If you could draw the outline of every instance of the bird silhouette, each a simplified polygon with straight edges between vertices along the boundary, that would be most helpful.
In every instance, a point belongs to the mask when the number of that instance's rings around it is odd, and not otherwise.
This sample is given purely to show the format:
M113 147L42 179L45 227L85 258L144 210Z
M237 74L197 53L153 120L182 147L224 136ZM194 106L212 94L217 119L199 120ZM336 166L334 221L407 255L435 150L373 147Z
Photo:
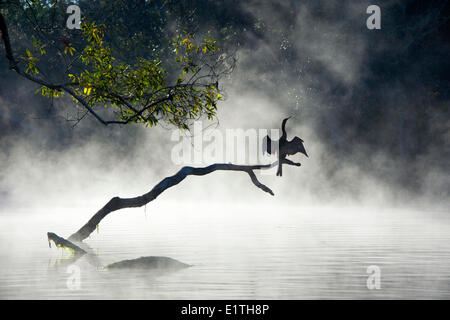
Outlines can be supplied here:
M292 117L289 117L282 120L282 135L278 141L278 150L272 150L272 141L268 135L263 139L263 152L266 152L270 154L278 153L278 163L277 176L282 176L282 164L287 163L293 165L300 166L300 163L295 163L285 158L288 155L293 155L300 152L301 153L308 157L308 155L303 144L304 141L300 138L296 136L290 141L287 140L287 134L285 129L286 121Z

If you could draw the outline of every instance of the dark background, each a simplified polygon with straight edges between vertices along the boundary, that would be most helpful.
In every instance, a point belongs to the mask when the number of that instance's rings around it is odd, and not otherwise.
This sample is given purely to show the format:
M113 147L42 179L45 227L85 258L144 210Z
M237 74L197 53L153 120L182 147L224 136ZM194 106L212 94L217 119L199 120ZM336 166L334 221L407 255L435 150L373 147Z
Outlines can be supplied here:
M221 40L227 49L237 49L239 60L235 74L223 83L225 91L237 95L251 91L272 99L275 112L253 106L254 119L271 118L270 124L275 127L286 114L296 114L299 125L308 126L324 147L325 153L314 159L322 168L331 189L345 188L341 176L335 175L344 164L355 166L389 185L403 190L412 196L429 192L437 199L445 201L449 197L450 184L448 176L449 143L450 25L449 19L450 5L448 1L340 1L206 1L148 1L118 1L106 10L100 1L79 1L83 16L107 25L107 39L121 59L130 61L149 52L149 48L156 46L163 57L166 38L178 28L186 28L201 34L211 32ZM37 87L8 69L3 46L0 46L0 145L2 165L0 169L0 196L7 200L9 185L2 182L11 166L10 151L25 141L42 151L62 153L71 148L89 143L92 136L102 143L112 146L117 154L133 155L133 150L141 145L143 135L154 129L142 129L131 125L126 128L105 127L88 117L75 127L64 119L65 112L70 112L71 102L63 100L55 103L34 93ZM10 15L11 36L15 44L29 41L28 34L20 33L29 28L25 19ZM376 3L381 9L381 30L367 30L366 25L366 7ZM224 113L231 113L237 118L246 112L228 105ZM377 155L383 155L383 165L378 162ZM357 176L347 176L348 180L356 180ZM259 126L253 122L248 127Z

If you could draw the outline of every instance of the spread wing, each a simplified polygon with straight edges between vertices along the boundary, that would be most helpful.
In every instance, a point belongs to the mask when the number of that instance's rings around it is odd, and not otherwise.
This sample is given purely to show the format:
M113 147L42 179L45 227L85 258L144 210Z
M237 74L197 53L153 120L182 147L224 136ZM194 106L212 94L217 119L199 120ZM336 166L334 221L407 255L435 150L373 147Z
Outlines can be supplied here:
M299 152L305 154L308 158L308 156L303 144L303 140L297 136L292 139L292 140L287 142L284 148L285 152L287 155L291 155L295 154Z

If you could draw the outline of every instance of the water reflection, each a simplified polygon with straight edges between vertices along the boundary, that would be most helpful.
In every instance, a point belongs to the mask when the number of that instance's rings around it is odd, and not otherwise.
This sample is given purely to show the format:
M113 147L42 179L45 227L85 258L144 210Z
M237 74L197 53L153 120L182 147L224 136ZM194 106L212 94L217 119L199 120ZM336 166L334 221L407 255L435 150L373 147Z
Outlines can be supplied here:
M81 218L75 221L68 221L55 215L21 215L0 218L0 299L92 298L151 299L320 299L434 298L450 298L450 226L447 213L415 212L408 210L376 210L364 208L290 208L286 210L260 210L241 208L233 213L196 207L184 208L183 212L172 206L151 215L147 220L143 211L135 210L124 211L108 217L100 227L100 234L94 233L83 247L89 254L76 258L71 258L54 248L49 250L46 240L46 231L53 231L65 237L85 221ZM147 270L107 270L102 267L117 261L137 258L143 256L167 256L194 266L171 273L151 272ZM381 271L381 290L369 290L366 285L369 265L378 265ZM73 265L80 267L80 290L71 290L67 287L68 267Z

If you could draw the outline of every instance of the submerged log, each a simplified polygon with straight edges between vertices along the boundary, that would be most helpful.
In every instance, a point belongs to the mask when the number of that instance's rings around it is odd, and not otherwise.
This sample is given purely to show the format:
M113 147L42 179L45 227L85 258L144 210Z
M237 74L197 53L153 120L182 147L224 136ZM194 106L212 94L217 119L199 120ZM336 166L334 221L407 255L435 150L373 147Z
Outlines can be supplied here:
M190 167L184 167L173 176L167 177L160 182L146 194L132 198L124 198L114 197L101 209L81 228L67 239L60 237L54 233L48 232L47 234L50 248L50 241L53 241L57 247L69 248L77 255L85 255L87 252L70 241L81 243L86 238L95 230L102 219L111 212L126 208L141 207L154 200L163 192L169 188L176 185L185 179L188 175L201 176L217 171L239 171L247 173L255 186L268 193L274 195L273 191L265 185L259 182L253 170L262 170L269 169L278 164L278 160L274 163L265 165L248 165L220 164L215 164L205 167L198 168ZM107 265L104 269L136 269L159 270L177 270L187 268L191 266L171 258L158 256L148 256L130 260L124 260ZM295 166L301 165L284 158L283 163Z
M163 270L177 270L187 268L191 266L174 259L168 257L156 256L149 256L145 257L141 257L136 259L126 260L121 261L110 264L105 267L105 269L149 269L156 270L154 269Z

